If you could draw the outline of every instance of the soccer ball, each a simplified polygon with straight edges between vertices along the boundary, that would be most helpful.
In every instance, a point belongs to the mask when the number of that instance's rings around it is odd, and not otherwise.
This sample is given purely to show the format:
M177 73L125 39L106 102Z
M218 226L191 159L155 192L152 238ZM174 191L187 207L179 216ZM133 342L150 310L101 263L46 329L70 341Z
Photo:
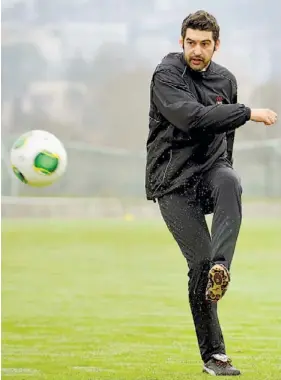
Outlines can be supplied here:
M48 186L54 183L63 175L66 170L67 164L67 153L61 141L54 135L48 132L40 130L32 130L22 135L16 140L11 149L11 162L14 173L19 180L24 183L31 186L40 187Z

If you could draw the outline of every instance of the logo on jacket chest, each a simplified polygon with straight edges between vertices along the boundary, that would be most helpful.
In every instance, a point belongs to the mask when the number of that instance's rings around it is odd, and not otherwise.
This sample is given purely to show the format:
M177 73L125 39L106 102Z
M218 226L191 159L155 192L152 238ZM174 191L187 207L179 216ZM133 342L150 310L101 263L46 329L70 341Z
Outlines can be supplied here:
M223 97L221 96L217 96L216 99L216 104L219 105L223 104Z

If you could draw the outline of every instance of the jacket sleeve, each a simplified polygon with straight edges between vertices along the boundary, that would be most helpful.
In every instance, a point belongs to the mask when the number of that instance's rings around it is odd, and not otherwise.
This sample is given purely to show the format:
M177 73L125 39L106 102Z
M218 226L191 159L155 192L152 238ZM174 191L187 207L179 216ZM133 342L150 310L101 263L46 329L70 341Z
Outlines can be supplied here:
M218 134L233 130L245 124L250 118L250 109L242 104L233 104L205 106L198 102L195 96L180 74L167 69L161 69L154 74L152 82L152 100L162 115L174 126L187 133L209 132Z

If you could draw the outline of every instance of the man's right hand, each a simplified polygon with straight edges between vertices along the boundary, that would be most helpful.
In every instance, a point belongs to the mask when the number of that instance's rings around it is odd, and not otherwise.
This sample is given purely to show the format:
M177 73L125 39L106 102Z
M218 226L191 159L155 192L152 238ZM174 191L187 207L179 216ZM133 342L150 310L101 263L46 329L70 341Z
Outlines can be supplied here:
M269 109L252 109L251 111L251 115L250 120L257 122L262 122L266 125L269 126L273 124L277 121L277 113Z

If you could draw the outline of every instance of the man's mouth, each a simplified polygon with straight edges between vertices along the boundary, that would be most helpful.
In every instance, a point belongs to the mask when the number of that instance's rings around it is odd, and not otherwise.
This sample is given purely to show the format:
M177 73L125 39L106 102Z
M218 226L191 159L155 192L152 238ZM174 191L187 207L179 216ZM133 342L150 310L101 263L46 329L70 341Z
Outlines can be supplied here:
M204 61L202 59L198 58L192 58L191 61L194 65L199 65Z

